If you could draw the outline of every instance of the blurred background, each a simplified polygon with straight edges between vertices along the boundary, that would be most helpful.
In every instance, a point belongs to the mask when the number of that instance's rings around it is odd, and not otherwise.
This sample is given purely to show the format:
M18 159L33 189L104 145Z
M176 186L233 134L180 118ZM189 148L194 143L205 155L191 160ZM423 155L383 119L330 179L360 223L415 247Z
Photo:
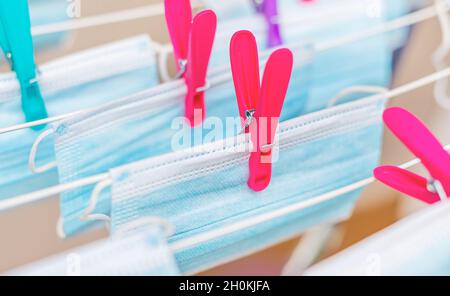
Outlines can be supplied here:
M325 244L315 247L312 256L316 260L327 257L390 225L396 221L420 209L423 205L378 183L374 183L366 189L350 219L330 231L327 227L323 227L303 236L265 250L253 255L205 272L204 275L280 275L284 266L298 246L298 242L311 243L312 249L318 236L326 236ZM98 230L63 241L56 237L55 228L58 217L58 202L56 197L50 200L22 208L0 215L0 272L4 271L96 239L107 236L106 230ZM140 34L149 34L153 40L164 44L169 42L163 15L154 17L72 31L65 36L63 41L57 48L41 51L37 54L38 63L43 63L57 57L113 41ZM430 57L441 41L441 32L437 20L434 18L416 25L412 28L409 42L397 62L396 72L392 87L402 85L434 72ZM450 123L448 112L437 106L433 97L433 87L430 85L392 100L389 104L405 107L424 120L445 145L450 143L450 133L447 128ZM162 2L161 0L82 0L77 3L77 17L84 17ZM386 164L400 164L412 159L412 155L388 133L385 132L382 162Z

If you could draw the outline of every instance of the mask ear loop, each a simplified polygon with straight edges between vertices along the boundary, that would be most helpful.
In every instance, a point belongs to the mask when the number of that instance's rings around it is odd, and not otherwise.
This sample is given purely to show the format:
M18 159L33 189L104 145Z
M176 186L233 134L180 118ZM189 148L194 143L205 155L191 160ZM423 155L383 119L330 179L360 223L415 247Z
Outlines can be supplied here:
M445 69L447 66L445 60L448 55L450 51L450 20L448 14L448 7L447 3L443 0L435 0L434 5L435 6L439 23L442 34L442 41L439 47L433 54L432 59L435 70L438 71ZM450 99L448 95L448 79L446 78L436 81L434 88L434 95L437 102L441 107L450 110Z
M157 52L159 53L158 64L158 68L160 76L163 82L168 82L181 78L184 73L185 73L187 65L186 66L186 61L179 61L180 65L180 71L176 74L174 78L171 77L168 70L168 62L169 56L173 51L172 47L168 45L158 45Z
M49 163L39 167L36 164L36 158L39 145L41 144L43 140L54 133L54 129L48 129L40 134L36 139L32 146L29 154L28 163L29 168L32 172L36 174L39 173L43 173L50 170L51 169L55 168L57 166L57 162L53 161Z
M328 104L327 107L330 108L336 105L341 99L354 94L383 94L388 92L389 90L386 88L377 86L357 85L358 86L353 86L345 89L340 92L334 97L330 99Z
M93 212L95 209L97 204L98 198L102 192L113 184L111 177L97 184L93 190L89 204L80 218L81 221L104 221L107 228L110 233L111 231L111 217L104 214L94 214ZM120 235L124 233L129 232L144 225L161 225L164 232L167 237L171 237L175 232L175 228L173 224L166 220L161 218L155 217L146 217L129 223L124 226L116 232Z
M106 188L110 187L113 183L111 179L107 179L97 184L92 192L88 207L85 210L83 214L80 218L81 221L104 221L107 228L110 229L111 219L110 217L104 214L97 214L93 213L96 207L98 199L100 195Z
M105 222L105 226L110 233L111 225L111 218L107 215L103 214L99 214L91 213L95 210L99 195L100 195L103 190L112 185L112 181L109 177L108 179L102 181L97 184L92 192L91 197L89 201L88 207L84 211L84 212L80 218L81 221L101 221ZM63 225L63 217L59 217L57 224L56 231L59 238L64 239L66 238L66 236Z
M63 222L63 218L61 217L60 216L57 222L56 229L57 236L61 239L65 239L67 237L65 231L64 232Z

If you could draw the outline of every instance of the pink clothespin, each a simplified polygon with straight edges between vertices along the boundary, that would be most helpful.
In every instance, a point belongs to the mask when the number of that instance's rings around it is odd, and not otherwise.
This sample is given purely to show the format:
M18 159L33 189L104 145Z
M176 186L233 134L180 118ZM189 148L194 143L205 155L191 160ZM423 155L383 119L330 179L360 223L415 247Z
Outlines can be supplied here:
M272 167L272 148L279 119L291 76L293 64L293 55L289 49L279 49L272 53L267 62L262 82L260 84L259 61L256 40L252 33L248 31L239 31L231 38L230 52L231 64L238 105L244 131L251 134L252 143L256 146L251 154L249 162L249 175L248 186L256 192L264 190L270 183Z
M216 31L217 22L217 18L215 14L212 10L206 10L199 13L193 18L191 5L189 0L165 0L165 14L169 32L172 43L177 64L178 73L177 78L184 78L188 91L185 101L185 116L193 127L202 122L205 117L204 93L207 87L206 76Z
M383 166L375 169L374 174L378 180L397 190L427 203L432 204L447 198L450 193L450 156L442 145L420 120L406 110L397 107L385 110L383 118L386 124L396 137L402 141L408 149L416 155L427 169L433 180L431 183L425 178L416 174L394 166Z

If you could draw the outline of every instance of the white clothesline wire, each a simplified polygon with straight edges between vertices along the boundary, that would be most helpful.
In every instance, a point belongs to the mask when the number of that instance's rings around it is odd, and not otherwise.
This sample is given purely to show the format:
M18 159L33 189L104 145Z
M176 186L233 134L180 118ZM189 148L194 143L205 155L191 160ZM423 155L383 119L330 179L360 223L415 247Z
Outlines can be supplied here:
M361 32L326 42L319 43L314 47L318 52L327 50L350 43L359 41L380 34L398 29L421 22L436 16L437 14L435 6L432 6L418 11L399 18L395 20L382 24ZM32 127L46 124L69 118L91 110L95 110L95 108L82 110L48 118L40 120L24 123L8 127L0 128L0 135L6 133L12 132ZM166 50L168 49L162 45Z
M66 21L55 23L35 26L31 28L32 35L36 36L80 29L123 22L136 20L149 17L163 15L165 11L163 3L148 5L120 11L85 17L78 19L73 19ZM436 16L436 8L430 6L430 7L411 14L411 20L399 20L399 23L404 23L405 26ZM156 51L164 53L168 50L168 46L152 41ZM202 6L201 1L192 1L192 7L195 8ZM331 42L329 46L333 47Z
M86 28L123 22L162 15L164 15L165 11L163 2L157 4L153 4L114 12L91 16L54 23L35 26L31 29L33 36L36 36L61 32ZM193 8L201 7L201 3L198 1L191 1Z
M85 17L78 19L73 19L66 21L55 23L36 26L31 28L32 35L36 36L67 31L92 27L135 20L162 15L165 13L164 3L159 3L150 5L98 15ZM166 64L169 55L172 51L172 48L170 44L162 44L152 40L152 48L160 55L158 61L158 67L160 71L162 80L165 82L171 80ZM200 1L192 1L192 7L196 8L201 6Z
M315 47L318 50L325 50L334 48L349 43L363 39L381 34L386 32L391 31L419 23L437 16L437 8L433 5L425 8L390 21L384 23L373 27L363 31L354 33L347 36L326 42L324 42ZM446 7L447 13L450 9L449 6Z
M79 18L74 18L69 20L47 24L32 26L31 31L33 36L37 36L62 32L93 27L113 24L157 16L164 15L165 12L164 3L153 4L101 14ZM324 14L311 16L309 15L303 18L290 18L281 16L281 20L279 20L280 16L275 17L272 21L273 23L284 24L297 24L300 22L304 23L310 21L310 18L330 18L340 11L329 10ZM191 0L191 5L193 9L203 7L206 5L200 0Z
M69 183L62 184L37 191L14 198L0 201L0 212L9 210L15 208L33 203L56 195L66 191L79 188L90 185L96 184L103 181L109 177L109 173L105 173L82 179Z
M7 211L22 206L49 198L57 194L74 189L99 183L99 182L108 181L110 177L108 173L104 173L75 181L70 183L66 183L44 189L19 196L0 201L0 212ZM396 97L425 86L435 82L440 79L442 79L450 76L450 67L442 71L437 72L412 82L386 92L367 97L366 99L391 98Z

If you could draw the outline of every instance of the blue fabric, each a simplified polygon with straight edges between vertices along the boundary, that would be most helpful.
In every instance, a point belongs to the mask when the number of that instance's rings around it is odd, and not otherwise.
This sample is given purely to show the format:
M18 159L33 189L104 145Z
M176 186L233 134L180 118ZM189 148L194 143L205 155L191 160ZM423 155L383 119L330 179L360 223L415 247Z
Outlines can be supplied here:
M141 36L93 49L57 60L41 67L41 88L50 116L55 116L98 106L109 101L153 86L158 83L154 54L149 38ZM3 176L0 181L0 199L8 198L57 184L58 179L56 169L43 174L32 174L28 167L28 157L31 146L40 132L29 129L25 129L0 135L0 170ZM0 75L0 124L2 128L24 123L24 117L21 109L19 88L14 75L9 73ZM49 139L40 146L37 159L39 165L47 163L55 158L53 142Z
M172 140L179 134L187 134L192 137L191 143L195 145L194 138L201 144L206 137L211 129L206 123L212 123L207 119L205 125L192 129L184 122L184 96L176 94L171 96L169 90L177 92L184 90L184 86L177 82L161 86L138 95L123 99L86 114L54 124L56 155L60 182L64 183L106 172L110 169L124 164L173 151ZM88 204L93 186L89 186L61 193L61 213L66 234L71 234L93 223L80 221L80 216ZM227 117L236 118L238 112L233 85L231 79L226 79L225 83L212 87L206 93L206 110L208 118L213 118L213 122L224 122ZM293 74L294 80L287 95L285 107L282 116L283 120L294 118L300 114L305 102L307 88L300 87L303 83L303 77L307 75L308 67L297 66ZM226 135L234 135L240 131L240 123L237 119L238 126L227 129L215 140L219 140ZM100 211L106 213L110 212L108 200L105 205L100 207ZM104 201L98 203L102 205Z
M56 158L58 166L60 184L106 172L111 168L173 151L172 141L180 132L176 119L184 114L183 95L177 94L183 91L182 82L175 82L148 91L144 94L130 97L106 106L90 113L57 123L53 128L55 132ZM294 44L295 68L281 118L282 121L325 108L331 98L344 88L359 84L387 86L391 79L392 48L390 46L388 35L381 35L358 42L320 52L314 52L314 44L296 45L302 40L314 37L313 43L330 40L372 27L383 22L385 18L368 18L365 14L356 16L351 27L347 18L344 23L333 26L333 30L323 27L304 28L290 31L286 36L289 43ZM80 217L87 206L93 186L88 186L61 194L61 211L65 233L69 235L87 227L92 223L80 221ZM206 115L219 122L227 117L235 117L238 113L233 84L229 82L218 86L214 86L206 92ZM222 42L215 47L209 79L213 81L225 71L215 71L226 62L228 45ZM200 143L207 135L208 127L197 128L192 131L185 125L180 133L193 134L199 134ZM110 199L99 200L97 211L106 214L110 214ZM217 135L216 140L238 133L239 128L228 133ZM158 101L165 101L166 103L154 103ZM170 96L171 91L176 94Z
M68 10L70 3L64 0L34 0L29 2L29 9L31 25L33 27L37 27L43 25L48 25L69 20L67 9ZM42 34L33 37L33 43L35 51L39 52L46 49L56 47L66 39L69 34L68 32L56 32L58 33ZM4 63L5 61L3 53L0 57L0 61Z
M232 145L217 144L208 148L204 147L163 156L128 165L112 170L113 185L111 192L105 192L104 196L112 195L111 219L113 232L132 220L148 216L159 217L174 224L177 233L169 240L175 242L227 226L234 223L243 222L252 217L301 202L305 203L304 207L286 216L270 219L263 223L175 252L181 272L196 272L274 244L298 234L309 227L326 222L335 222L348 216L360 190L325 201L313 202L314 197L354 183L370 177L379 160L382 132L381 114L384 108L384 100L365 100L350 103L288 121L282 124L280 132L280 146L279 156L273 164L271 185L265 190L257 193L250 190L246 184L248 176L248 153L232 150Z
M255 12L254 6L251 0L232 0L222 1L210 0L206 0L202 3L209 9L212 9L217 15L219 21L226 21L226 20L238 18L254 14Z
M9 275L20 276L175 276L179 274L174 258L169 249L164 234L159 227L153 227L147 226L148 230L130 234L129 236L92 243L63 254L37 262L10 272Z
M65 21L69 19L68 10L70 2L63 0L29 0L29 6L31 22L32 26L46 25L60 22ZM55 47L60 43L68 36L68 32L59 32L50 34L40 35L33 38L36 51L51 47Z

